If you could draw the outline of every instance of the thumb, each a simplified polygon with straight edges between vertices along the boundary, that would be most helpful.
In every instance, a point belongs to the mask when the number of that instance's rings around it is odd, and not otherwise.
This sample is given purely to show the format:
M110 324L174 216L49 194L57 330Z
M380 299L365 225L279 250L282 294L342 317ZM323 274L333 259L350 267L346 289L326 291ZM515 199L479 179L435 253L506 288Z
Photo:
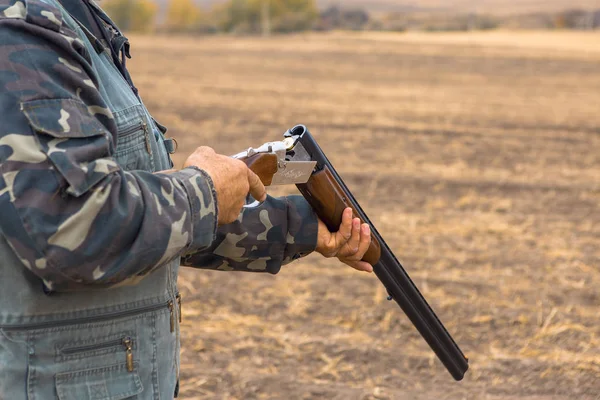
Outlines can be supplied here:
M247 169L248 173L249 191L253 198L261 202L266 200L267 195L265 187L258 176L252 171L249 168Z

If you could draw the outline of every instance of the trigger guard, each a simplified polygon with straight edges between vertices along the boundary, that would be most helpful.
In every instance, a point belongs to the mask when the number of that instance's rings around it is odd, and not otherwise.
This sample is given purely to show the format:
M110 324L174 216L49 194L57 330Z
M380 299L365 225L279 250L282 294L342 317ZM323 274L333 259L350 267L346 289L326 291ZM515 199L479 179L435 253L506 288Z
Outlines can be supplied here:
M249 209L256 208L263 204L264 203L257 200L254 200L254 202L247 204L243 206L243 209Z

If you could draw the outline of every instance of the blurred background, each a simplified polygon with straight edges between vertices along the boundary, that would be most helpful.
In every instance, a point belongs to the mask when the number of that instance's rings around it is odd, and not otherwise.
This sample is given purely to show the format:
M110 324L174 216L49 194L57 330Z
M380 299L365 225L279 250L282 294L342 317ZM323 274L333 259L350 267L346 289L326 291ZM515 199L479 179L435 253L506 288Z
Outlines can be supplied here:
M390 31L401 32L414 30L429 31L460 31L489 30L502 28L519 29L567 29L590 30L600 28L600 2L595 0L457 0L451 2L441 0L236 0L103 0L102 5L114 18L118 25L124 30L147 32L183 32L199 34L231 33L238 34L256 34L285 33L311 30L324 31L339 29L370 31Z
M416 0L341 1L275 0L194 1L190 0L103 0L101 4L126 32L132 44L131 72L148 108L180 143L175 159L178 166L197 145L208 145L227 155L277 139L298 122L307 125L395 253L470 360L471 369L462 383L455 383L395 303L386 301L386 292L376 278L313 255L284 268L277 276L186 270L180 276L183 304L182 399L519 399L540 400L600 399L600 76L600 1L579 0L472 0L468 1ZM273 194L295 193L295 187L272 189Z

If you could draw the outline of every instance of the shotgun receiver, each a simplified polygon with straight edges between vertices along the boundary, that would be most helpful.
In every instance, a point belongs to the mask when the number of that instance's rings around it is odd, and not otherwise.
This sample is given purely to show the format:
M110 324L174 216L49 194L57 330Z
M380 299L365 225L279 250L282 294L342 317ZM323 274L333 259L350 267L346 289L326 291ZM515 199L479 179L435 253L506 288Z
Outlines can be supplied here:
M385 287L389 295L388 300L395 300L455 380L461 380L468 368L468 360L448 332L410 278L369 219L310 133L304 125L298 125L284 133L284 141L267 143L255 149L251 148L246 151L232 156L243 161L258 175L265 186L281 184L295 184L304 197L311 205L319 217L331 231L337 231L341 222L343 210L347 207L352 208L354 216L370 226L372 234L372 242L363 259L373 265L375 274Z

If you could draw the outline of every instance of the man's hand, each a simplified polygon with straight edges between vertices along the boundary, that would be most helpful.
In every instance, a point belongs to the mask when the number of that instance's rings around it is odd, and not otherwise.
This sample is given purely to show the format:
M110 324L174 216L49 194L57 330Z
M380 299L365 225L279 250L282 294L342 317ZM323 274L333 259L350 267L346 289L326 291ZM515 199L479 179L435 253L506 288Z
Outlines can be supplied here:
M370 264L361 260L368 249L371 242L371 236L369 224L361 224L358 218L352 218L352 209L346 208L342 217L342 222L338 231L334 233L330 232L326 225L319 218L318 225L318 235L316 251L326 257L336 257L344 263L359 271L372 272L373 268Z
M218 212L218 224L222 225L231 223L237 219L245 202L246 198L249 192L255 200L264 201L267 195L265 188L257 175L253 172L241 161L224 155L216 154L214 150L209 147L203 146L197 148L188 158L183 167L195 166L203 170L211 177L217 194Z

